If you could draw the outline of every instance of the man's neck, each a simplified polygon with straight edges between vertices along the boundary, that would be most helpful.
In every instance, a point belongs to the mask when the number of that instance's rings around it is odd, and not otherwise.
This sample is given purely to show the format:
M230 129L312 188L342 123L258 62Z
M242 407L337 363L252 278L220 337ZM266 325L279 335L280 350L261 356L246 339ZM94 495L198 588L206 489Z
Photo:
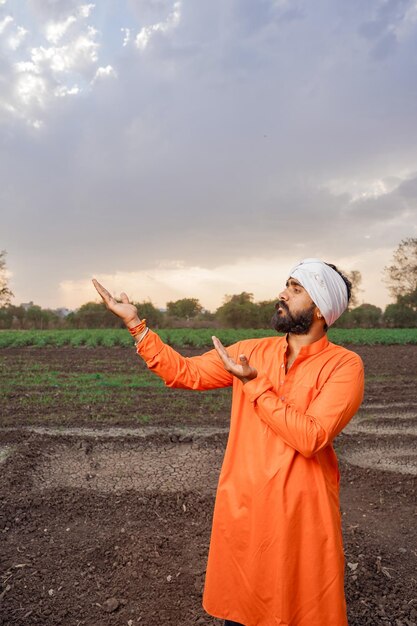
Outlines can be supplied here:
M297 357L302 347L313 343L321 339L326 333L323 329L322 324L317 327L313 325L308 334L303 334L301 335L297 334L289 333L287 337L288 344L287 353L287 359L288 367L291 367L292 364Z

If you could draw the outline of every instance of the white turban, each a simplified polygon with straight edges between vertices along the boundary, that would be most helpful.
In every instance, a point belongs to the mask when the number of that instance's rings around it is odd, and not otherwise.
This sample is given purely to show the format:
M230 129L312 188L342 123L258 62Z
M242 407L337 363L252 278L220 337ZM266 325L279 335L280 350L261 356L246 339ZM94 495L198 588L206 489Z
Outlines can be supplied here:
M305 289L315 304L320 310L328 326L331 326L340 316L344 312L348 305L348 298L347 287L343 279L338 273L325 263L318 259L312 258L307 258L291 269L290 276L296 279Z

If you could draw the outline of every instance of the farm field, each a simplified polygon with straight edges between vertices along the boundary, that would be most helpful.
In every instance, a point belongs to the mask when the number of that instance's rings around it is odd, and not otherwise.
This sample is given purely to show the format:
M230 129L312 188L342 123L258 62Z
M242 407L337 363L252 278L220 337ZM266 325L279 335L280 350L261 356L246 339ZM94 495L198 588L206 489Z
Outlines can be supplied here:
M0 489L2 504L0 523L3 556L0 625L90 626L156 626L221 625L201 610L201 596L215 490L227 438L230 390L217 390L203 393L169 389L145 368L132 347L95 345L80 341L79 346L43 344L47 347L7 347L0 351L0 453L2 477ZM416 534L417 426L415 374L417 370L417 345L397 338L397 345L348 345L362 356L366 370L366 395L361 410L335 442L342 474L341 497L346 560L346 586L350 626L417 626ZM180 350L189 357L202 352L200 348L186 347ZM80 333L92 331L56 331Z
M0 348L33 346L34 347L60 347L68 345L74 347L111 347L115 346L130 347L132 343L132 339L125 329L119 329L21 330L0 330ZM277 335L273 329L209 329L176 328L155 330L167 344L182 348L189 347L201 348L206 347L213 347L211 338L214 333L226 345L249 338ZM330 329L328 333L330 341L339 344L371 345L380 344L388 345L397 344L417 344L417 328L405 329L389 329L381 328L365 329L357 328L355 329Z

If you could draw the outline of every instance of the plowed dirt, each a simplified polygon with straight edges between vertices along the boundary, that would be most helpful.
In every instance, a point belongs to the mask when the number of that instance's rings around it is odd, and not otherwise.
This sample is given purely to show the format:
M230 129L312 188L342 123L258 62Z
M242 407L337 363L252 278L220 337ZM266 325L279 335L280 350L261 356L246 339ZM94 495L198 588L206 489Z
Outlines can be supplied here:
M216 484L227 439L227 415L220 399L211 416L203 413L194 393L177 392L182 412L176 419L160 413L147 425L138 425L115 400L105 424L81 413L74 415L67 404L60 405L59 389L44 389L43 394L57 393L52 418L42 422L38 404L32 413L30 401L22 404L19 397L25 389L5 394L0 433L2 590L0 594L0 625L91 626L157 626L220 625L201 610L201 596ZM353 347L364 358L367 375L367 393L361 410L335 442L342 473L341 494L346 560L346 588L350 626L417 626L417 599L416 398L417 346L375 347ZM3 382L16 366L28 360L53 370L91 372L104 363L109 373L137 367L136 356L126 349L33 349L2 350ZM173 391L163 389L163 404L168 405ZM60 409L67 418L59 421ZM140 403L141 390L134 391Z

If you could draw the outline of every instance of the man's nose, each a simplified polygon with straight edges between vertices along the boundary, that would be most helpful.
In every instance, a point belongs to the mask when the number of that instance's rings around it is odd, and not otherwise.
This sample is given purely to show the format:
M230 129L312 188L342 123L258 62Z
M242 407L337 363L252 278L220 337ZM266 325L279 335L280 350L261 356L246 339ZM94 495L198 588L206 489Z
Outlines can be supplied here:
M284 301L288 300L288 296L287 289L284 289L284 290L280 292L278 296L279 300L284 300Z

